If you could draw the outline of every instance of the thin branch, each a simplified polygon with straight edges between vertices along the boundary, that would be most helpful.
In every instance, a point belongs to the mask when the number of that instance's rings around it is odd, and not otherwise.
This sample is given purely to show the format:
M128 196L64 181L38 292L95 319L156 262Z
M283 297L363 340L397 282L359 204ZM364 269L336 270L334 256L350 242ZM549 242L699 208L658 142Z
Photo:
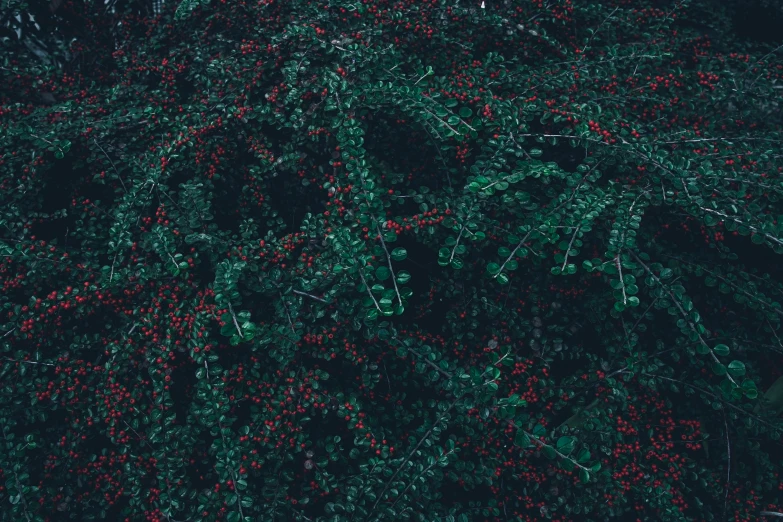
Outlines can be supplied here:
M7 357L4 357L4 359L10 362L14 362L21 363L39 365L43 365L52 367L56 366L55 364L42 362L33 361L21 360L12 359Z
M767 238L771 241L779 245L783 245L783 241L765 232L761 231L757 228L750 225L740 220L721 212L716 211L708 208L699 206L700 210L711 213L716 214L726 219L728 219L736 223L741 226L745 226L752 231L761 235Z
M766 306L779 315L783 316L783 310L774 307L769 303L748 292L738 285L716 273L705 268L701 265L684 260L675 256L667 255L668 257L692 266L696 266L705 272L723 281L748 297Z
M287 306L283 297L282 293L279 292L279 296L281 300L284 309L291 329L295 336L297 335L296 332L292 319Z
M574 233L573 233L565 254L563 263L561 267L561 271L564 271L568 261L569 253L579 231L580 231L581 227L575 227L575 229Z
M467 225L470 218L471 213L473 209L473 204L472 204L468 211L463 225L460 230L454 246L452 250L451 254L449 258L450 263L453 259L460 241L462 235Z
M110 277L110 285L113 280L113 275L116 261L118 254L119 253L115 253L111 268Z
M660 379L684 385L702 393L722 403L727 406L748 416L757 422L766 426L774 430L783 431L783 426L776 426L745 410L727 401L721 397L705 389L687 382L680 380L659 375L642 372L643 375L653 378Z
M543 442L538 439L538 437L517 426L513 421L509 419L508 424L518 430L520 430L528 436L531 441L541 448L548 447L552 449L557 455L563 459L569 460L577 467L589 472L592 470L580 464L566 455L560 452L555 448L550 445Z
M328 304L328 301L324 300L324 299L308 293L293 289L293 293L304 296L308 297L326 304Z
M400 305L402 305L401 295L400 295L397 283L396 278L392 264L390 255L385 242L383 238L383 235L376 221L376 229L383 249L385 253L390 272L391 272L391 277L397 298Z
M436 465L437 465L439 458L446 457L451 454L456 450L452 449L446 453L442 455L426 468L419 473L398 496L394 502L389 509L392 510L403 497L407 492L418 480L421 477L425 474Z
M408 350L416 355L426 364L433 368L433 369L449 379L453 379L453 374L441 368L428 359L422 354L408 347Z
M595 36L606 22L606 21L610 19L619 8L618 6L602 21L596 29L591 35L588 41L585 45L580 52L580 58L583 58L585 50L587 49L590 43L595 37Z
M676 297L673 293L653 272L648 265L643 262L635 252L629 250L638 263L642 265L647 273L667 292L672 299L673 303L676 307L693 332L695 332L699 340L704 347L708 349L713 361L718 364L722 364L715 354L713 350L694 326L689 316L685 311ZM730 382L736 386L740 387L728 372L725 375Z
M620 258L618 253L615 259L616 267L617 267L621 285L623 296L623 304L627 306L627 298L625 288L625 284L624 284L622 271Z
M368 285L361 269L362 268L357 266L360 277L361 278L363 283L375 305L376 309L380 312L382 312L379 305L377 301L373 295L369 286Z
M113 169L117 175L119 180L122 185L125 192L127 193L127 189L122 178L113 161L100 144L95 138L94 142L110 162Z
M154 449L149 443L146 439L146 438L141 436L128 422L123 419L124 424L138 437L138 439L148 446L148 447L154 451Z
M235 328L240 338L244 339L241 329L238 323L237 318L233 310L233 308L230 302L228 304L230 313L232 317Z
M235 471L230 465L225 466L229 469L232 479L232 488L237 497L236 503L240 517L240 521L245 521L241 503L241 496L239 490L237 486L237 481ZM228 452L230 447L223 433L223 426L219 424L219 430L223 443L223 448L226 453Z
M723 417L726 435L727 453L727 473L725 490L724 501L724 505L723 518L726 519L726 513L727 507L731 473L731 449L728 425L727 422L725 408L723 410Z
M462 134L452 127L449 124L427 109L425 107L424 111L432 116L441 123L446 126L446 127L457 135L461 136Z
M502 273L503 269L509 261L513 258L516 253L524 244L527 240L531 233L532 233L533 229L531 229L525 236L516 246L512 251L508 257L503 263L500 267L497 273L492 277L495 278L501 273Z
M456 397L451 403L447 409L439 415L433 425L424 435L413 449L406 457L386 484L383 490L378 496L376 501L367 517L368 521L370 516L375 510L377 506L381 501L385 493L389 489L396 478L403 469L407 463L413 456L419 448L428 438L432 432L440 423L443 419L454 407L461 397Z

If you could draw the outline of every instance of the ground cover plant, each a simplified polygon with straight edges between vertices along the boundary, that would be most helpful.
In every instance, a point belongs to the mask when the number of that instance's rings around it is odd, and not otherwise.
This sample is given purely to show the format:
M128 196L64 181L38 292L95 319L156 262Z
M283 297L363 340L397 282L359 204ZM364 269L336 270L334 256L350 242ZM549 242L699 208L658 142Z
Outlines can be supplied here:
M14 16L39 7L15 0L2 5L7 26L0 58L0 499L2 520L251 521L756 520L783 516L781 273L783 227L780 90L783 67L779 43L731 38L729 20L708 1L362 1L187 0L144 11L139 3L62 0L40 7L36 21Z

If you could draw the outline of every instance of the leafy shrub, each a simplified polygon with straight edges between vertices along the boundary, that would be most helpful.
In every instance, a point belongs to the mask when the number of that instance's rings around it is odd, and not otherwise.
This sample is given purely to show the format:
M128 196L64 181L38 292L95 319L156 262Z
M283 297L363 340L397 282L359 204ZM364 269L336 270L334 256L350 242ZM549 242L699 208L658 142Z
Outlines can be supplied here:
M191 1L166 5L158 18L121 8L112 14L64 1L59 31L79 31L62 67L36 60L9 41L3 64L0 145L1 236L0 499L6 520L304 521L445 520L751 520L779 514L783 391L779 254L783 253L779 95L780 54L768 44L715 43L696 29L707 3L642 1L628 2L403 2Z

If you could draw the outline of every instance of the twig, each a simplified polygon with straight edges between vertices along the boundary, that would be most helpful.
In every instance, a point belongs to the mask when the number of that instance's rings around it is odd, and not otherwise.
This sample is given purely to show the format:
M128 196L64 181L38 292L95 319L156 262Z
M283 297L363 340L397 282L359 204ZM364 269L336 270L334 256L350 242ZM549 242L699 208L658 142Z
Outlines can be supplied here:
M575 230L572 236L565 254L563 263L561 267L561 271L564 271L566 267L568 261L569 253L578 233L582 227L575 227Z
M391 389L391 382L389 378L385 364L385 361L383 364L384 369L384 373L387 381L387 385L389 393L390 393Z
M427 109L425 107L424 111L432 116L441 123L446 126L446 127L457 135L461 136L462 134L452 127L449 124Z
M615 262L617 267L621 285L623 296L623 304L627 306L627 299L623 277L619 252L615 258Z
M564 459L571 461L575 466L580 468L586 471L591 471L590 469L580 464L566 455L560 452L555 448L550 445L538 440L538 437L517 426L513 421L509 419L508 424L518 430L520 430L528 436L531 441L540 447L548 447L552 449L558 456Z
M416 355L425 363L449 379L453 379L453 374L441 368L428 359L418 352L410 348L407 349ZM387 378L388 380L388 375Z
M426 432L414 448L407 456L386 484L383 490L378 496L376 501L366 519L369 520L370 516L375 510L377 506L381 501L386 492L407 463L413 456L419 448L430 435L435 428L439 425L442 420L454 407L461 397L458 397L453 400L449 406L448 409L441 413L427 433Z
M106 152L96 139L94 139L94 142L99 148L110 162L112 166L113 169L117 175L119 180L121 183L125 192L127 193L127 189L122 178L113 161L108 155Z
M113 279L113 274L116 261L116 260L118 253L115 253L111 268L110 277L110 285Z
M382 311L377 301L373 295L368 285L361 269L361 267L356 267L358 268L358 272L363 283L375 305L376 309L380 312L382 312Z
M671 378L659 375L642 372L642 375L681 384L707 395L715 400L719 401L733 409L745 414L756 421L774 430L783 431L783 427L774 425L766 421L733 404L705 389L681 380Z
M602 21L596 29L591 35L588 41L585 45L580 52L580 58L584 58L584 53L590 43L595 37L595 36L607 20L609 20L619 8L618 6Z
M726 416L725 407L723 410L723 416L724 424L726 432L727 454L727 474L725 490L724 501L724 505L723 518L725 519L726 512L727 508L729 489L730 484L731 464L731 449L730 444L729 431Z
M12 362L31 364L39 365L43 365L53 367L55 366L55 364L42 362L33 361L21 360L12 359L7 357L4 357L5 360Z
M235 471L229 464L226 466L230 472L232 479L232 488L234 492L237 496L236 503L240 517L240 522L245 520L242 508L241 501L241 496L237 485L237 481ZM223 448L224 452L228 453L230 447L223 433L223 426L219 424L219 430L223 443Z
M412 486L415 485L416 481L425 474L437 464L439 459L435 459L435 461L426 468L419 473L408 485L398 496L392 504L389 509L392 510L396 505L399 501ZM445 457L451 454L456 450L452 449L447 452L439 457L440 458Z
M141 441L149 447L154 451L154 449L149 443L146 439L146 438L141 436L128 422L123 419L124 424L138 437L140 441Z
M386 256L389 269L391 273L391 277L397 297L399 304L402 305L401 295L400 295L398 287L394 270L391 262L391 258L383 237L383 235L376 221L376 228L381 244Z
M712 349L699 332L697 331L692 322L689 315L687 314L678 300L671 290L655 275L648 265L643 262L636 253L631 250L629 250L638 263L642 265L647 273L668 293L671 298L673 303L689 326L692 331L695 332L699 340L704 347L708 349L713 361L718 364L722 364ZM731 383L738 387L739 386L730 374L727 371L726 376Z
M506 265L514 256L519 249L523 246L527 239L530 235L534 229L531 229L525 236L517 245L510 254L508 258L503 262L498 271L492 278L497 278L500 273L502 273L503 269Z
M323 303L328 304L328 301L327 301L322 298L313 295L308 293L297 290L293 290L293 293L304 296L309 297L315 300L319 301Z
M240 338L244 339L244 337L241 330L239 325L235 314L232 307L231 303L229 302L228 304L229 308L233 321L233 322L238 334L239 334Z
M459 232L458 236L455 242L454 248L452 250L449 260L450 263L453 259L460 241L462 235L469 221L471 213L473 208L473 204L472 203L466 216L465 221Z
M293 324L293 322L287 306L283 297L282 293L279 292L279 296L280 298L285 312L291 329L294 334L295 337L296 335L296 330Z
M783 316L783 311L774 307L769 303L748 292L741 287L729 280L716 273L705 268L701 265L684 260L675 256L667 255L671 258L691 266L696 266L705 272L723 281L737 290L741 292L751 299L752 299L768 307L776 313Z

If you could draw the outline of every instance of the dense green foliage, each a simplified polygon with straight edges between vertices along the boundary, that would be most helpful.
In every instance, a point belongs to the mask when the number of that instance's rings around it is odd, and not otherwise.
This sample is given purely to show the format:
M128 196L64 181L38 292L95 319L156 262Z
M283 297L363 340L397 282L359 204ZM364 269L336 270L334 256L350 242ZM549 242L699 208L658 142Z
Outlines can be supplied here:
M0 46L0 281L0 510L3 520L295 521L650 520L753 520L783 511L780 471L783 398L781 322L783 227L780 91L783 63L775 45L705 36L728 22L705 1L485 1L364 1L183 0L156 17L120 7L113 13L68 0L57 8L60 54L49 60L10 37Z

